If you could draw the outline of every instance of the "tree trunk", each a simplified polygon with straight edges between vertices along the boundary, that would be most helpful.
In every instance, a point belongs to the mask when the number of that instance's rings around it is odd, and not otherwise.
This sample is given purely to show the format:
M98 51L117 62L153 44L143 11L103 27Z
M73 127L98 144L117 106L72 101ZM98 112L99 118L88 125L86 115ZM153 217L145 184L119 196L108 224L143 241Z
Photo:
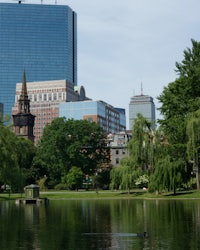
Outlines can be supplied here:
M200 189L199 178L199 169L197 161L194 162L194 167L196 178L196 182L197 190L199 190Z
M176 186L174 186L173 191L174 195L176 195Z
M199 190L200 189L199 180L199 169L197 165L196 167L196 180L197 190Z

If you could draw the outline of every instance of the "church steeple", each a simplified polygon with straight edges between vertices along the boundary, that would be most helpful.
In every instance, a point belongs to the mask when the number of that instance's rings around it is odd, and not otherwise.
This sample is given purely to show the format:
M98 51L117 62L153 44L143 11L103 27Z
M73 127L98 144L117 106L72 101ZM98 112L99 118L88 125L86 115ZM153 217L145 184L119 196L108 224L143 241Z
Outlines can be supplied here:
M27 91L26 78L26 74L25 70L24 70L22 82L22 88L19 100L18 101L18 112L21 113L30 113L30 99L29 101Z
M21 93L18 102L18 113L14 115L13 116L13 129L15 133L15 134L21 137L29 139L33 141L34 141L33 129L34 127L35 116L30 113L30 101L28 97L27 87L26 82L26 74L25 69L23 75Z
M20 97L25 98L27 99L28 97L27 93L26 78L26 74L25 69L23 73L22 85L22 89Z

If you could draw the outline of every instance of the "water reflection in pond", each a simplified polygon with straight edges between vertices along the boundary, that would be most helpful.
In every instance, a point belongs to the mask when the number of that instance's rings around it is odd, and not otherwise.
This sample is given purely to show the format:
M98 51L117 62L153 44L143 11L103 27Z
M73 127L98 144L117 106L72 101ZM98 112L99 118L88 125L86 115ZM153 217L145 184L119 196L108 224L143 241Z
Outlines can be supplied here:
M22 205L18 206L13 202L4 201L0 202L0 250L14 249L27 250L35 249L40 250L89 250L113 249L117 250L166 249L200 249L200 201L196 200L181 200L177 201L171 200L130 200L61 200L59 201L51 200L48 206L26 205Z

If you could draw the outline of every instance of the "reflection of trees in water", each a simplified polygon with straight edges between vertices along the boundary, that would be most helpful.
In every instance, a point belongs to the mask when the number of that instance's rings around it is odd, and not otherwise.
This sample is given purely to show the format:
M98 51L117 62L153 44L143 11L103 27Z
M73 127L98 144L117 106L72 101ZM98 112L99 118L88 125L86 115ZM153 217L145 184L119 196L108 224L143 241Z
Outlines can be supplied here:
M199 205L195 204L195 202L180 200L158 200L154 201L147 201L147 221L149 236L149 246L158 249L198 249L198 246L200 246L200 241L197 234L194 231L194 226L196 222L198 210Z
M39 229L46 214L44 210L46 210L44 206L39 207L35 205L24 205L16 206L12 200L8 202L2 202L0 206L1 228L0 232L1 238L0 245L0 249L40 249Z
M129 233L138 234L142 233L146 231L144 225L145 221L143 220L145 219L144 212L144 205L142 200L138 200L135 202L136 201L131 199L128 199L124 200L115 200L117 201L111 203L111 217L112 232L115 233ZM118 247L117 249L130 249L128 248L124 248L124 243L134 245L137 249L143 249L143 247L144 239L140 240L136 237L128 237L124 238L120 237L117 237L113 238L113 247L114 245Z
M47 249L78 249L82 250L103 249L137 249L199 249L200 243L199 235L200 231L200 206L199 201L169 200L146 200L125 199L121 200L92 200L50 201L49 206L25 205L16 206L13 202L0 202L0 232L1 236L0 247L1 250L15 249L36 249L40 250ZM142 233L147 230L148 237L135 237L127 234ZM94 233L94 235L85 235L85 233Z
M99 249L103 246L105 249L111 246L111 236L107 234L106 239L104 233L109 233L111 232L110 209L110 203L104 200L100 201L83 201L82 204L82 212L84 227L84 233L86 232L95 233L99 233L97 237L97 235L89 236L82 236L84 244L89 247L87 248L89 249Z

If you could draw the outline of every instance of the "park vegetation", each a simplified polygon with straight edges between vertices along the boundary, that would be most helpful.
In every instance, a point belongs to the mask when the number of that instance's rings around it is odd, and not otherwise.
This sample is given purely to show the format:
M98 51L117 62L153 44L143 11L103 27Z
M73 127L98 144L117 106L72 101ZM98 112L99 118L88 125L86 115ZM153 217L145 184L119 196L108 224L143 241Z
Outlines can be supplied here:
M134 123L133 130L133 137L129 144L129 148L130 156L120 162L120 166L112 169L111 176L111 186L114 188L125 188L129 190L138 185L146 187L151 191L161 192L162 190L172 191L176 194L177 189L199 187L199 166L200 144L200 43L192 39L192 48L187 48L184 52L184 57L181 63L176 63L176 72L178 76L176 80L168 84L158 98L161 104L160 111L162 119L158 120L159 127L156 129L155 124L151 124L143 117L139 114Z
M12 187L12 190L16 191L21 190L23 186L33 183L37 183L42 189L69 189L90 188L97 185L102 188L109 183L109 174L110 152L106 142L106 134L100 126L94 122L90 122L83 120L77 120L61 118L57 118L50 124L45 127L41 141L37 147L30 141L18 137L8 128L1 123L0 128L0 159L1 163L0 168L0 182L1 186L7 185Z
M21 191L26 184L37 183L42 189L68 189L77 190L80 188L90 189L91 188L107 188L119 190L126 190L129 192L134 188L144 188L150 191L159 193L165 191L171 191L175 194L178 189L184 189L199 188L200 124L200 43L192 39L192 48L187 48L183 53L183 59L181 63L175 62L177 78L163 89L162 93L157 97L161 105L159 109L162 117L163 118L152 124L140 114L136 117L132 130L132 137L128 144L129 155L121 160L119 165L112 168L110 165L110 150L107 144L107 136L101 127L97 123L81 120L77 120L62 118L57 118L50 124L45 127L41 140L37 146L27 140L17 137L11 130L11 128L5 126L3 121L0 122L0 185L10 185L13 191Z

